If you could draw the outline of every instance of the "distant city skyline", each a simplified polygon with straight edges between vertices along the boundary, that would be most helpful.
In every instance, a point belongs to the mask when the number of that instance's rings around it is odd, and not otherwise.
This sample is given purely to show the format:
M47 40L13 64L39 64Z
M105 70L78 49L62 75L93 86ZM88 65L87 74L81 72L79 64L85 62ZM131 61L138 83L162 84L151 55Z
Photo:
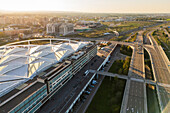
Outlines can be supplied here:
M68 11L85 12L90 13L88 12L97 13L170 13L170 9L169 4L170 6L170 0L118 0L120 1L112 0L82 0L84 1L78 0L48 0L44 1L40 0L3 0L5 1L1 1L1 5L0 10L7 11Z

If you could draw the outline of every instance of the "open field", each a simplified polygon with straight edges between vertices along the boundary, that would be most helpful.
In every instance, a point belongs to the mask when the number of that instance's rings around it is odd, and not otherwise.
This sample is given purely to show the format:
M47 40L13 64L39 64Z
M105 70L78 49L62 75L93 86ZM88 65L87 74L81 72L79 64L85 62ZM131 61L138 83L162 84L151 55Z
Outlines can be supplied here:
M104 33L109 33L114 34L114 31L116 31L120 33L120 32L124 32L130 30L141 27L154 24L156 22L147 22L143 21L139 22L135 21L119 22L111 21L113 22L100 22L104 25L103 26L96 28L94 28L89 31L87 31L81 32L77 34L67 35L67 37L80 37L95 38L105 36ZM125 36L122 36L118 37L118 40L117 37L113 37L112 41L113 40L117 40L119 41L127 38L127 37L131 35L131 33Z
M141 22L135 21L129 21L125 22L107 22L101 23L108 26L109 26L111 27L110 28L115 30L119 32L121 32L133 29L140 27L141 27L154 24L156 22L151 22L139 21ZM113 24L114 25L115 23L115 26L111 26L109 25Z

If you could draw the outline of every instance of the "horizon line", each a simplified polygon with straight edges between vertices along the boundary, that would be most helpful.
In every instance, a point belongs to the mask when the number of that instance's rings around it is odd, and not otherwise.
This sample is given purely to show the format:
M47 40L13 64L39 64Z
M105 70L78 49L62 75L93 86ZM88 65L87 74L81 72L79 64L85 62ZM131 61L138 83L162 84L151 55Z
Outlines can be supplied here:
M11 13L22 13L26 12L24 13L37 12L59 12L63 13L61 12L70 13L70 12L73 13L89 13L104 14L170 14L170 12L92 12L78 11L67 11L53 10L34 10L30 11L28 10L22 11L14 10L16 11L9 10L1 10L0 8L0 13L2 13L4 11L4 13L8 13L6 12Z

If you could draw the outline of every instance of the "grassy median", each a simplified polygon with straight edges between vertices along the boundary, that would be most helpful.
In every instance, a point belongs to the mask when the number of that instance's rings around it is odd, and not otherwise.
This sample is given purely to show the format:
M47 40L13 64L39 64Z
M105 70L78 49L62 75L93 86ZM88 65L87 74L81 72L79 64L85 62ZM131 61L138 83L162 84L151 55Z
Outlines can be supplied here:
M160 113L160 111L157 97L155 86L151 85L148 85L148 83L146 88L147 92L147 99L148 113Z
M126 57L126 59L124 60L117 60L114 62L109 70L109 72L114 73L128 75L128 73L130 65L131 58L130 57Z
M130 46L128 46L122 45L120 49L120 53L121 53L128 56L132 56L132 50Z

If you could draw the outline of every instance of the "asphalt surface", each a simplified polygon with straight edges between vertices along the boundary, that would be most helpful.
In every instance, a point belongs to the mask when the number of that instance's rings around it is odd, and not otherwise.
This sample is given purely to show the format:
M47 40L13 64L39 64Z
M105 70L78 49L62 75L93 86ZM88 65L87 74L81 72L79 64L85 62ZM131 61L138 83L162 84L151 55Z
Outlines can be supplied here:
M142 82L133 81L131 80L130 84L130 88L129 93L127 106L126 111L126 113L133 113L131 112L138 113L144 113L144 83Z
M97 70L98 68L104 60L105 58L108 54L114 45L110 45L111 48L107 48L106 46L106 49L102 50L101 51L104 56L102 58L102 54L101 57L99 54L97 55L80 71L69 81L55 94L51 97L51 99L46 102L37 112L38 113L64 113L70 106L81 91L87 83L91 78L93 74L91 73L90 73L86 76L85 77L83 76L85 71L90 69Z
M86 101L85 99L85 102L80 101L73 111L73 113L84 113L90 104L94 96L101 84L105 76L101 75L99 75L99 79L97 80L98 84L96 84L94 88L93 87L92 91L89 92L91 92L89 96L88 94ZM110 55L111 55L110 59L110 63L106 64L105 69L104 67L104 71L108 71L112 65L113 62L118 58L120 57L117 57L117 52L118 54L120 50L120 46L117 46L114 50ZM114 46L115 45L113 45L105 47L105 49L97 51L100 53L101 54L102 54L106 52L110 52L111 50Z
M132 72L133 73L129 75L131 76L129 77L138 78L144 79L145 78L144 69L144 54L143 47L140 46L140 48L138 44L135 44L134 50L133 65L131 68ZM139 41L143 42L143 40L142 33L139 33L139 35L137 37L138 42L141 42Z
M147 108L145 107L146 101L144 97L145 95L144 90L144 84L146 83L137 81L130 80L128 85L129 85L126 90L128 92L125 96L124 94L125 105L121 107L125 107L123 111L123 113L125 112L128 113L145 113ZM130 78L145 79L144 64L144 59L143 48L141 47L139 48L137 44L134 47L134 53L132 59L133 62L131 66L130 67L131 72L128 73L128 75ZM136 40L143 43L143 39L142 34L143 33L139 32ZM126 111L125 109L126 107Z
M154 76L155 74L154 80L159 83L168 84L166 85L170 84L170 73L168 69L167 65L164 59L163 58L162 54L159 49L159 46L151 34L153 32L149 32L148 37L152 42L152 46L147 46L147 48L149 51L151 55L152 63L154 70ZM164 86L162 86L156 85L158 98L161 109L162 112L165 113L169 113L170 111L170 91L168 86L168 88Z
M61 111L65 109L63 108L66 108L70 105L68 105L71 100L74 99L77 94L82 89L82 86L86 85L84 84L87 83L90 78L91 76L92 78L92 74L87 75L89 76L84 77L83 75L86 70L90 68L91 69L95 69L102 63L104 59L98 56L95 56L84 68L80 71L69 81L55 94L51 98L51 99L46 102L37 112L38 113L56 113L63 112ZM97 60L93 66L91 65L94 60L96 60L97 58Z
M149 50L152 56L153 64L155 72L155 74L156 78L155 78L157 81L158 82L166 84L170 84L170 79L169 75L170 75L169 71L161 55L161 52L159 51L157 42L155 41L151 35L150 36L150 37L153 42L153 46L149 47L149 46L147 47Z
M105 75L102 73L108 73L109 70L115 60L125 59L125 56L120 54L120 46L117 46L111 54L110 61L110 63L106 64L106 65L103 72L102 71L98 71L100 74L101 72L101 75L99 74L100 75L98 81L98 83L91 92L90 96L89 94L85 102L81 102L81 103L77 109L72 112L75 113L84 113L88 107L92 100L94 96L97 91L97 90L102 82L104 78ZM124 75L126 78L128 77ZM94 71L96 70L91 70ZM110 74L112 74L111 72Z
M84 86L88 81L92 75L89 74L86 79L82 76L85 71L90 68L91 69L95 70L97 69L97 65L95 62L92 68L90 63L86 66L78 73L60 90L41 108L38 112L46 113L55 112L57 113L62 112L68 108L75 98L79 93ZM145 83L136 81L130 80L129 85L128 95L126 108L126 112L133 113L131 112L138 113L145 113L145 112L147 108L145 108ZM161 83L168 84L170 83L169 72L158 48L156 47L158 46L155 40L151 38L151 39L153 46L147 46L152 56L153 64L157 81ZM144 61L142 57L144 57L144 55L139 53L143 53L143 48L141 49L137 47L139 46L134 44L135 48L134 56L133 60L133 64L131 67L132 73L128 76L132 78L143 79L145 79L144 70ZM162 87L159 86L160 91L159 89L160 96L162 103L164 109L165 108L166 112L168 108L169 111L169 104L168 104L170 99L169 92L168 88ZM105 50L101 50L99 54L106 56L110 48L105 48ZM98 58L102 60L98 62L97 60L97 63L101 64L105 57L104 58L98 57ZM137 38L139 39L143 39L140 33ZM119 42L120 44L124 44L124 42ZM94 62L94 60L97 56L91 61Z

